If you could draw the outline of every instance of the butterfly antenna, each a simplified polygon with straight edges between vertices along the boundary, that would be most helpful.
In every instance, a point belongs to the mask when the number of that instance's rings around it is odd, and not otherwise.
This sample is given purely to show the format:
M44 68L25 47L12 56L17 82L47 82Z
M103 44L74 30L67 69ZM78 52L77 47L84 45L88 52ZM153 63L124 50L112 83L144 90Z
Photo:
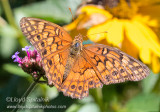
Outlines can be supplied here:
M75 20L73 14L71 10L71 8L69 8L70 12L72 16L72 20L74 21ZM76 26L76 31L78 31L77 27Z
M109 33L107 31L96 33L95 33L84 36L87 37L91 35L99 34L104 33Z
M71 8L68 9L70 10L72 17L73 22L75 20L72 13Z

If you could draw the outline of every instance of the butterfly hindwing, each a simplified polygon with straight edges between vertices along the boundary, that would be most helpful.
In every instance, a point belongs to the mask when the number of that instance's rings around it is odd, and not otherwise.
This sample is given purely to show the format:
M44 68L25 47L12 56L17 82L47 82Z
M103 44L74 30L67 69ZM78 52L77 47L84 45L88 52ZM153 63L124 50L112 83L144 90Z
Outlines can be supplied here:
M86 56L85 58L85 54L81 53L81 54L76 60L70 72L65 80L62 85L62 90L65 95L70 96L73 98L78 98L80 99L85 97L88 96L89 92L89 88L93 88L102 87L103 85L99 79L96 74L96 72L91 64L88 61Z

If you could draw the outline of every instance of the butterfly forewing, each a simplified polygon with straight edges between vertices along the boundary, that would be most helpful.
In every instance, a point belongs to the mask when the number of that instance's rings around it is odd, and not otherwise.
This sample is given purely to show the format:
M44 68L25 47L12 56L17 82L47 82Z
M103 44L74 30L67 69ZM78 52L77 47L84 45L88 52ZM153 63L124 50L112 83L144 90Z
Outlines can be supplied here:
M22 30L23 33L31 43L37 50L40 53L44 67L45 71L49 81L48 83L51 85L53 84L58 88L59 88L62 81L63 74L66 62L66 60L68 57L69 49L72 42L72 39L69 34L65 31L59 26L50 22L44 20L33 18L31 18L23 17L20 22L20 26Z
M139 61L130 56L123 52L115 48L100 44L93 44L89 45L85 45L86 47L84 48L85 53L87 54L90 59L87 59L94 65L92 66L96 66L96 70L102 75L98 75L101 80L104 84L118 83L123 82L128 80L133 81L137 81L142 79L149 75L149 71L148 67Z

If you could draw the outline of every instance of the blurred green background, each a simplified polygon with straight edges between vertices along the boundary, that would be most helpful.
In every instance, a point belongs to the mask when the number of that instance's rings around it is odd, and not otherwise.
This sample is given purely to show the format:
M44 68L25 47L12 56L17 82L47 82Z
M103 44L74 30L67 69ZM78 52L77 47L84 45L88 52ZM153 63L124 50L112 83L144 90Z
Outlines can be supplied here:
M72 16L68 8L72 8L71 9L74 15L77 8L80 4L80 0L24 0L1 0L0 3L0 63L1 61L0 70L0 112L5 111L9 111L13 110L6 107L9 105L16 105L16 101L7 101L7 98L14 98L12 99L20 98L30 85L33 81L30 75L23 72L20 67L18 67L17 63L13 63L11 56L17 51L21 51L22 47L29 45L29 44L21 32L19 26L19 20L23 17L32 17L44 19L53 22L62 26L68 24L72 21ZM34 112L35 110L38 112L74 112L86 112L90 111L95 112L102 112L100 111L109 112L160 112L160 74L156 74L152 73L145 79L141 81L137 82L128 82L106 86L104 85L102 89L91 89L89 97L85 98L82 100L73 99L69 97L66 97L54 87L51 88L44 84L38 84L28 97L33 99L40 98L49 99L45 102L41 102L29 101L25 103L26 106L37 105L59 106L59 108L41 109L43 108L35 109L19 109L19 112ZM22 57L26 54L22 51L19 55Z

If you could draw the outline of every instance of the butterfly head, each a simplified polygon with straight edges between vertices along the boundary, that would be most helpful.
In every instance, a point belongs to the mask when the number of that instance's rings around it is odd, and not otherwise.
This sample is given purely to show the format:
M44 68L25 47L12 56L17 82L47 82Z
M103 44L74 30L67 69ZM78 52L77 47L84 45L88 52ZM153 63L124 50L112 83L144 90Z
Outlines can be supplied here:
M79 54L82 49L82 41L83 43L82 35L79 34L78 36L75 36L75 38L72 43L71 50L71 55L75 55Z

